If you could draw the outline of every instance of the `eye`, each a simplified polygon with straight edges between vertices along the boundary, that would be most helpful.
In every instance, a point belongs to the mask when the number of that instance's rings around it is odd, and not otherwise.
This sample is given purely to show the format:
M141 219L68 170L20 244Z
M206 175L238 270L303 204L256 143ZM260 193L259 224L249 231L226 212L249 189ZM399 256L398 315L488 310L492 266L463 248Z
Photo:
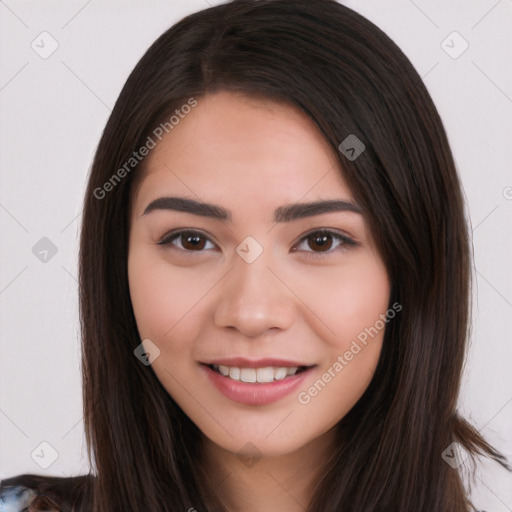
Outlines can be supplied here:
M164 236L158 243L158 245L167 245L171 244L176 246L173 242L177 240L181 240L181 246L177 246L179 249L191 252L202 252L207 242L213 243L211 240L200 232L189 230L182 230L182 231L170 233Z
M357 243L345 235L331 230L321 229L321 230L316 229L305 236L292 248L292 252L297 252L297 246L306 243L312 250L300 249L307 253L309 257L317 257L334 252L334 250L347 248L347 246L356 246ZM204 251L202 250L215 248L215 244L209 238L199 231L189 230L180 230L182 231L172 232L167 234L156 244L161 245L173 245L179 249L188 252L195 252L200 253ZM209 242L212 247L205 247ZM179 241L179 245L174 242Z
M329 254L338 249L345 249L349 246L354 246L358 245L355 241L343 234L330 230L320 229L322 230L316 230L311 232L301 239L298 245L306 243L309 247L313 249L312 251L305 250L308 257L319 257L325 254ZM332 241L333 239L337 242L336 243ZM295 247L292 251L296 251Z

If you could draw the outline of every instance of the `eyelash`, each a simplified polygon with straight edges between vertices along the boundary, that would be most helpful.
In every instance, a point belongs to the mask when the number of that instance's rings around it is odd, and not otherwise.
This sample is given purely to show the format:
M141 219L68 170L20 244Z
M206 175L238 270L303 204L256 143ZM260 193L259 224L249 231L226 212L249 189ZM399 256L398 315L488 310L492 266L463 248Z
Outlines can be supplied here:
M331 254L337 250L344 250L351 246L356 246L359 244L345 235L328 229L316 229L308 233L301 238L298 243L299 244L306 240L314 235L321 236L331 236L339 241L338 247L330 248L326 251L305 251L309 257L316 258ZM171 243L182 235L186 234L193 235L197 235L213 243L211 239L199 231L198 231L188 229L171 232L165 235L157 244L162 246L167 245L171 245ZM204 252L204 249L196 251L181 248L174 246L177 249L189 253L200 253ZM296 252L297 250L292 251Z

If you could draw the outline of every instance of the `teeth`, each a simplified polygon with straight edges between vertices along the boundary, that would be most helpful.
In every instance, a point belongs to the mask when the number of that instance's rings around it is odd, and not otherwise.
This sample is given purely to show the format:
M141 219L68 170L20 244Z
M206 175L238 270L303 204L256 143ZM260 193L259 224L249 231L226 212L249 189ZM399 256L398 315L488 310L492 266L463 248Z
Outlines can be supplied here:
M282 368L277 368L274 373L274 376L275 380L281 380L285 378L288 375L287 370L286 368L280 367Z
M213 369L222 375L238 381L249 383L253 383L257 382L262 383L267 383L284 379L286 377L295 375L300 367L276 367L248 368L230 367L223 365L213 365Z
M256 382L257 378L256 369L252 368L244 368L240 369L240 380L243 382L247 382L252 383Z
M274 379L274 369L271 367L266 367L264 368L260 368L256 370L256 378L258 382L272 382Z
M229 367L229 377L235 380L240 380L240 368L235 367L231 367L230 369Z

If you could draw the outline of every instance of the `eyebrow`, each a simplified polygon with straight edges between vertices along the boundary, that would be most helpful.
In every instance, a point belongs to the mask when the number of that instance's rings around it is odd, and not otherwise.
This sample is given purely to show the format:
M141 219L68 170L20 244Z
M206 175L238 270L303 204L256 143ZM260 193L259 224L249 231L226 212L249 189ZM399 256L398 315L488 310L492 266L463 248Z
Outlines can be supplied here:
M363 210L359 205L343 200L325 200L307 203L299 203L281 206L274 211L274 221L279 223L288 222L307 217L333 212L353 212L361 214ZM168 210L184 212L200 216L212 218L224 222L232 222L232 215L230 211L220 206L182 197L161 197L152 201L145 209L142 215L146 215L157 210Z

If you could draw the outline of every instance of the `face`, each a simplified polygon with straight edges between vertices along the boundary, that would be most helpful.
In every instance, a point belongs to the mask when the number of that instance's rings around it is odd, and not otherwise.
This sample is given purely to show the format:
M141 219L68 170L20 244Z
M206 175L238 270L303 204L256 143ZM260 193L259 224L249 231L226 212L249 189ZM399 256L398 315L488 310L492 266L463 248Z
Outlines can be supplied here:
M372 241L363 215L344 181L336 156L308 117L289 106L220 91L200 99L197 104L147 155L145 175L132 196L128 266L130 293L140 337L150 355L156 346L160 353L152 363L153 371L174 400L214 445L237 454L244 446L255 446L261 455L275 456L293 452L325 436L356 403L370 383L380 354L390 291L387 271Z

